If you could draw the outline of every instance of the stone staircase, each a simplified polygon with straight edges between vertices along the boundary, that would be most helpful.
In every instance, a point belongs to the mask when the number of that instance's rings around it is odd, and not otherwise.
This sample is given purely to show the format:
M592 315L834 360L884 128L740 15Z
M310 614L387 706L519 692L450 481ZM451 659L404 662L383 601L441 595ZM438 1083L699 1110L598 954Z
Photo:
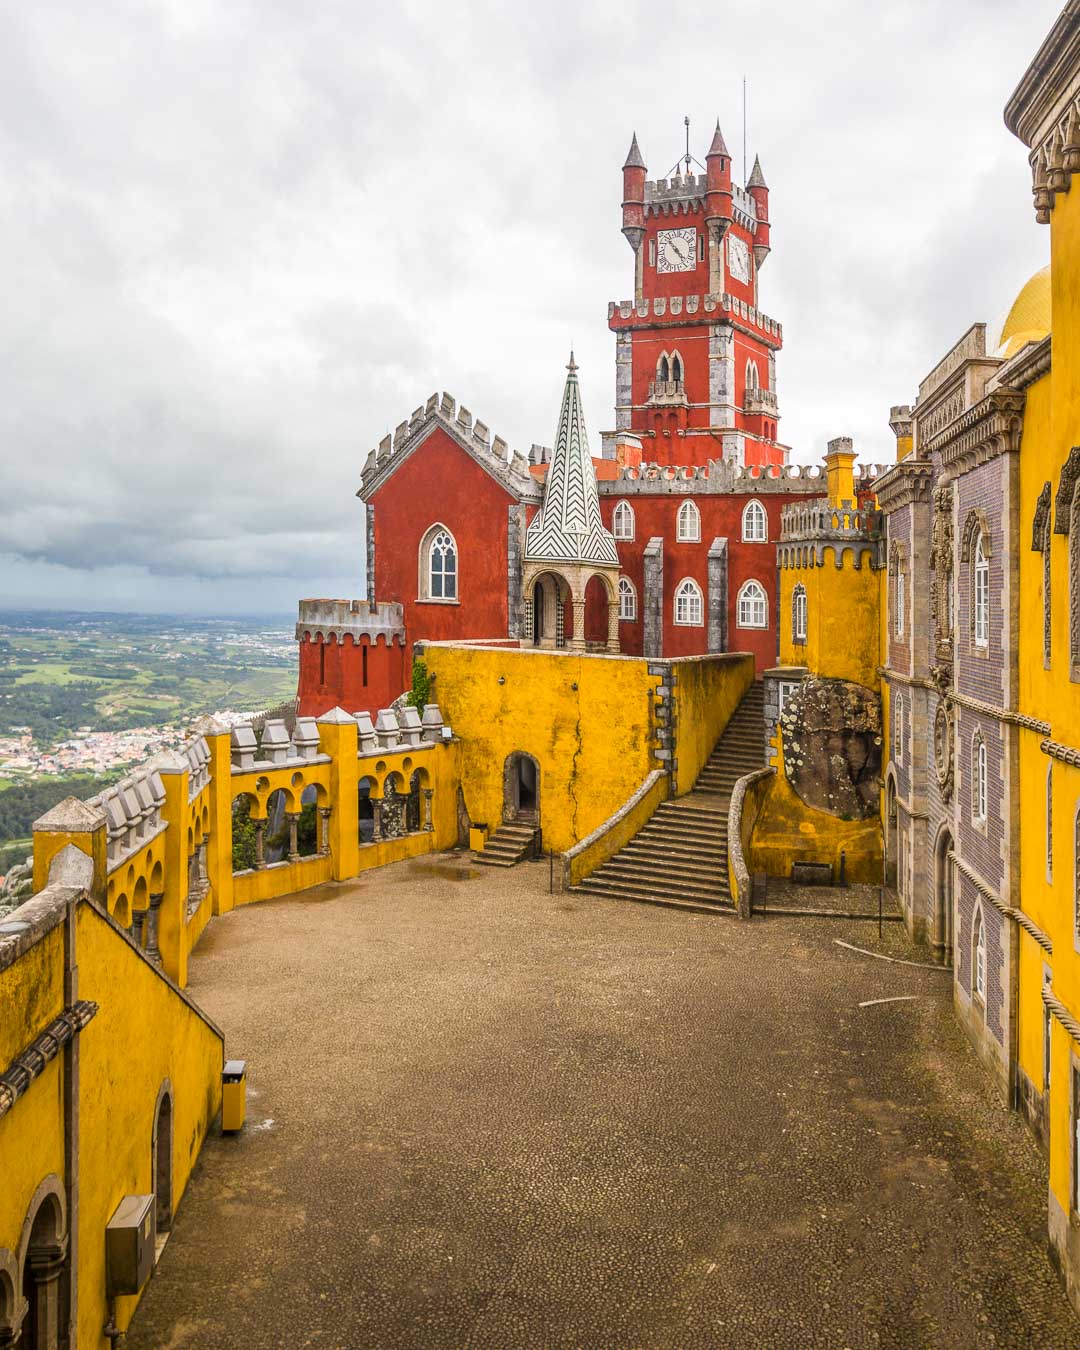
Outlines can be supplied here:
M578 894L706 912L734 911L729 888L727 849L727 817L731 794L736 780L764 764L763 688L755 682L740 703L701 772L693 790L684 797L662 803L646 825L620 851L571 890Z
M501 824L488 839L483 851L472 851L472 861L485 866L510 867L521 861L531 853L538 828L535 822L520 821Z

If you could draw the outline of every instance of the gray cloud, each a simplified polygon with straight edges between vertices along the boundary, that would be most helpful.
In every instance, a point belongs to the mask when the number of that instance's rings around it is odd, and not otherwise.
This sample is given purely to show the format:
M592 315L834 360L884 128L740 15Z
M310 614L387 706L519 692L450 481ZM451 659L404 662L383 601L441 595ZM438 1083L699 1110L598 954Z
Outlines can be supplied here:
M635 127L653 174L665 174L680 151L685 112L700 156L717 113L739 158L742 74L750 80L750 155L759 150L772 191L773 253L763 274L762 306L786 326L779 371L783 433L799 459L818 458L829 435L851 433L867 459L888 455L887 407L912 397L919 378L972 320L994 318L1048 253L1048 233L1033 220L1025 153L1002 126L1001 108L1057 12L1056 0L865 5L853 0L779 7L745 0L664 20L646 3L319 5L51 1L44 5L0 4L0 246L7 264L0 317L1 603L289 611L300 594L361 593L361 509L353 496L366 450L435 388L448 388L517 447L551 439L568 345L576 345L592 434L610 425L615 371L605 304L631 291L631 256L618 231L622 157Z

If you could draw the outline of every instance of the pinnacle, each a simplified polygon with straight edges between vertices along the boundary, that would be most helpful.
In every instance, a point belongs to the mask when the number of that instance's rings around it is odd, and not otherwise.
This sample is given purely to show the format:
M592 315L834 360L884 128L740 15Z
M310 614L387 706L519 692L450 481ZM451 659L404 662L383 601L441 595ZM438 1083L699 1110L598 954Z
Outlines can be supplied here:
M635 131L633 134L631 145L625 162L622 168L636 168L645 169L646 165L639 147Z
M707 153L707 158L717 156L722 156L730 159L730 155L720 127L719 119L717 121L713 138Z
M751 174L747 184L748 188L755 187L767 189L767 185L760 164L760 158L756 156Z
M571 348L569 361L566 367L567 371L572 375L576 374L576 373L579 368L575 360L573 349Z

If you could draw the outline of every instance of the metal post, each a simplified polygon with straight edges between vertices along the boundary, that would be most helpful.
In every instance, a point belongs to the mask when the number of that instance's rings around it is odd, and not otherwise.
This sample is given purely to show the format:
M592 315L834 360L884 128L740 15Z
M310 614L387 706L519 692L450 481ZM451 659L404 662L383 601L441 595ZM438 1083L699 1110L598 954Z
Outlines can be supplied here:
M842 889L847 887L846 872L846 850L842 849L840 855L839 885Z
M552 850L549 850L549 894L553 894L553 866L554 854Z
M879 886L878 889L879 894L878 915L879 941L882 939L883 934L882 930L883 916L883 886Z

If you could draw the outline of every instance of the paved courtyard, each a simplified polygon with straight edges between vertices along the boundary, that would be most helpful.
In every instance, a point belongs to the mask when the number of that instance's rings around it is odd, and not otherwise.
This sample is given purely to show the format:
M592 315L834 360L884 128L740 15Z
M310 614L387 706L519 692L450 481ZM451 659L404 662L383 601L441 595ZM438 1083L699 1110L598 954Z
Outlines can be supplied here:
M871 958L836 945L835 939L920 960L893 924L879 946L876 923L803 918L738 921L548 894L545 863L492 874L461 858L419 859L293 899L253 906L213 922L193 961L191 992L226 1031L228 1053L250 1061L249 1125L238 1138L210 1137L128 1341L128 1347L663 1346L1077 1346L1080 1330L1045 1256L1045 1171L1022 1125L997 1099L952 1019L947 975Z

